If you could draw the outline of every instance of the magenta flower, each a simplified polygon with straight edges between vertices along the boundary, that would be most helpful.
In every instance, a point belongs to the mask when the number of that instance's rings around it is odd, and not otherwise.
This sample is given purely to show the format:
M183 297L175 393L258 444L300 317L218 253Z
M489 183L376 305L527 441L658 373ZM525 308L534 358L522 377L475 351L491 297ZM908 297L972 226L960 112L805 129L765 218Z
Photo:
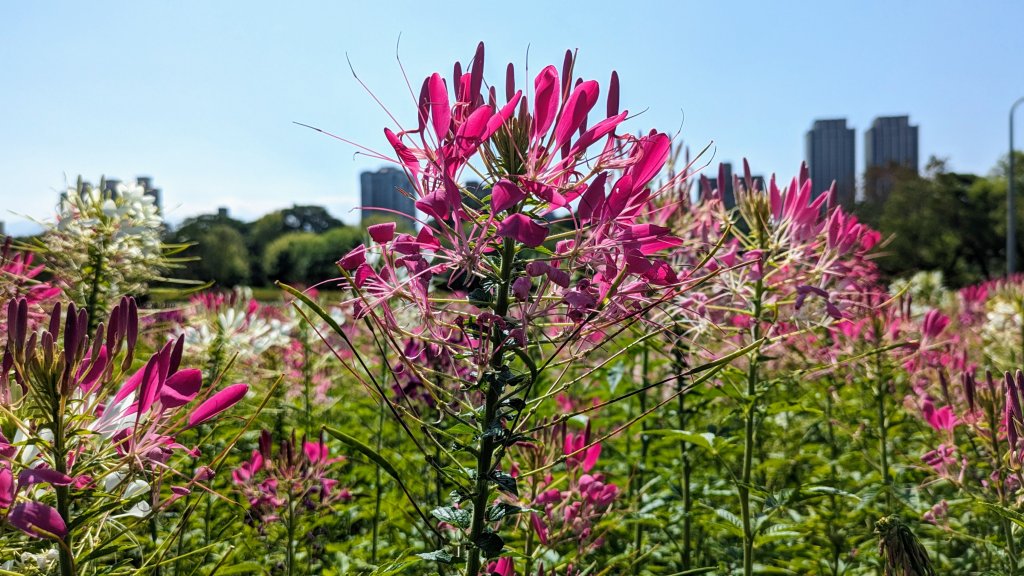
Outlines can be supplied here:
M50 538L63 539L67 534L68 530L65 522L58 512L54 508L35 501L26 501L13 506L7 516L7 523L31 536L39 538Z

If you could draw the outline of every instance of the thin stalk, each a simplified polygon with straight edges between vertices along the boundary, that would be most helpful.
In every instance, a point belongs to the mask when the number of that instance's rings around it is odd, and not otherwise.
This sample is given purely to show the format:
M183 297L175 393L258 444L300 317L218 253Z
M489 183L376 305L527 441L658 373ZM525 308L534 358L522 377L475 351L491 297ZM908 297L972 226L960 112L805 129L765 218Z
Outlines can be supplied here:
M739 491L743 532L743 554L744 576L753 576L754 537L750 505L750 489L752 476L755 433L756 417L758 405L757 391L760 346L751 352L747 377L745 425L744 434L744 451ZM754 342L760 339L764 289L763 278L758 278L755 287L751 334Z
M644 481L644 473L646 468L649 445L649 440L646 434L647 424L646 420L641 422L641 452L639 461L636 468L635 481L631 484L636 506L639 512L642 502L642 496L641 492ZM636 523L634 538L634 548L635 560L632 564L632 572L635 576L641 572L643 554L642 553L644 524L640 522ZM647 394L646 387L650 384L649 371L649 347L645 346L642 353L642 383L645 391L639 395L640 414L647 412Z
M376 564L378 559L379 523L382 499L381 466L375 465L375 500L374 513L372 523L372 538L371 563ZM384 404L382 401L379 406L376 449L379 454L382 449L383 423L385 414Z
M64 523L69 529L58 549L60 570L61 576L73 576L77 573L71 551L72 539L70 528L72 524L70 514L70 495L68 486L55 486L57 501L57 511ZM63 414L63 397L58 389L59 385L55 381L51 415L54 435L53 448L54 466L56 471L62 474L67 474L67 453L65 443L65 434Z
M692 566L692 525L691 464L689 456L689 446L687 442L681 440L679 446L682 465L681 486L683 501L683 510L684 514L683 525L682 560L683 570L689 570ZM682 392L682 380L677 380L678 404L677 410L678 426L679 430L687 430L685 396Z
M887 514L893 514L893 498L890 473L888 462L888 428L886 408L886 398L888 394L888 387L884 373L881 356L875 356L875 370L878 381L876 393L876 407L878 424L880 461L883 485L886 495L886 506ZM881 332L881 328L876 321L875 326L876 340ZM880 345L880 341L875 343Z
M102 278L102 269L104 265L104 254L105 246L102 239L99 244L95 249L92 260L93 270L92 278L90 282L90 291L87 299L86 308L88 315L88 330L90 334L95 330L101 315L97 309L99 302L99 291Z
M288 534L287 538L286 561L287 576L294 576L295 560L295 512L294 495L289 488L288 501L288 524L287 528Z
M477 457L475 486L472 498L473 506L469 537L471 548L467 559L466 576L478 576L481 565L480 551L476 546L486 527L485 511L490 498L490 477L494 452L497 447L494 434L485 433L495 424L502 391L499 386L493 386L489 383L485 392L484 415L481 425L481 436ZM498 317L504 317L508 310L510 282L515 251L514 239L505 238L501 259L500 276L494 311ZM500 334L494 334L495 351L491 361L491 368L500 368L503 364L503 353L497 352L504 339Z
M838 576L839 562L842 552L841 546L842 542L840 531L836 528L836 520L838 500L835 494L830 494L831 507L828 522L828 536L831 548L830 568L833 576ZM826 419L828 439L830 450L830 482L834 488L838 478L836 462L840 454L836 441L832 412L833 406L831 388L825 391L826 397Z

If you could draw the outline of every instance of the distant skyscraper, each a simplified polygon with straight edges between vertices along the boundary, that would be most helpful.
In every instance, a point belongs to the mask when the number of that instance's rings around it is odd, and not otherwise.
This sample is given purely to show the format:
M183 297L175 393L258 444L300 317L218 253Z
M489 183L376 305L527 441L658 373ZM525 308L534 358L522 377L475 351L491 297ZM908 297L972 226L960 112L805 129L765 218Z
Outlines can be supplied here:
M708 190L719 190L723 204L726 209L734 208L736 204L733 173L731 163L719 163L718 176L714 178L706 178ZM765 190L765 181L762 175L752 175L751 179L755 187L761 190ZM743 185L743 177L741 173L740 178L741 185ZM703 175L702 180L697 186L703 186Z
M856 188L855 175L855 144L854 129L847 127L845 119L815 120L812 128L805 135L805 156L809 170L809 174L814 186L813 193L817 195L828 189L832 182L836 183L837 201L844 207L849 208L854 205Z
M894 172L900 169L909 170L915 174L918 172L919 159L918 144L918 126L910 125L908 116L896 116L894 117L879 117L874 120L871 128L865 132L865 193L869 200L884 201L893 184Z
M364 172L360 174L361 192L361 204L364 208L361 213L361 218L365 219L373 215L390 216L389 212L375 209L384 209L405 214L413 218L416 216L415 202L412 198L405 195L401 191L412 194L413 188L404 171L393 167L386 167L374 172Z
M143 188L145 195L153 198L158 214L162 213L162 193L161 189L152 187L152 178L147 176L136 177L136 182L138 186ZM117 186L123 183L118 179L103 179L103 193L107 194L116 199L118 196ZM83 186L87 188L92 188L91 182L83 181ZM66 200L67 192L61 192L60 197L61 201Z

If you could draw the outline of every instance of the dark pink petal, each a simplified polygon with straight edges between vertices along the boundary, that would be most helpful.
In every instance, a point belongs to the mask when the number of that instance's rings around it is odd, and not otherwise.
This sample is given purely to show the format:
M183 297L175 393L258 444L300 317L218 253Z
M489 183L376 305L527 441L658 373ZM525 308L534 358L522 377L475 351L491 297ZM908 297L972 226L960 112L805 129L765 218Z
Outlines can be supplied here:
M0 510L4 510L10 506L14 501L15 491L13 473L4 465L0 463Z
M559 98L558 71L553 65L549 65L541 71L535 79L534 102L534 120L532 130L532 136L536 138L545 134L553 123L558 110Z
M396 228L396 223L392 222L387 222L385 223L375 224L368 227L367 231L373 240L378 243L384 243L393 239Z
M399 159L402 163L410 172L413 176L413 180L415 180L419 172L420 167L418 158L401 140L396 134L389 129L385 128L385 136L395 151Z
M188 428L194 427L209 420L232 406L241 400L247 393L249 388L247 384L236 384L227 387L216 394L204 402L199 406L190 414Z
M202 382L202 372L198 369L186 369L177 372L169 377L160 392L160 403L165 408L175 408L191 402L198 395Z
M595 214L600 214L605 199L604 190L608 174L607 172L602 172L592 181L583 194L577 209L577 215L582 223L590 222Z
M360 245L353 249L340 259L337 264L343 269L349 271L355 270L357 268L365 262L365 246Z
M318 442L305 442L303 446L303 450L306 456L309 461L314 463L327 459L328 453L326 445Z
M31 536L39 538L52 538L63 539L67 534L67 529L64 521L55 509L39 502L31 501L15 505L11 510L7 518L8 522L13 526Z
M642 188L661 171L667 160L671 149L671 140L665 133L659 133L649 138L645 138L641 145L641 156L631 168L630 172L633 179L632 184L634 190ZM725 185L719 182L720 187Z
M472 154L488 135L487 133L490 119L493 115L491 109L486 106L481 106L475 110L459 127L456 137L456 143L458 147L458 153L463 157L467 157Z
M535 247L541 245L548 234L548 230L524 214L512 214L504 219L498 226L498 233L500 237L512 238L520 242L528 247Z
M599 84L595 81L591 80L583 82L577 86L567 100L556 125L555 132L554 146L559 147L568 142L572 134L583 125L589 112L597 102L599 95Z
M369 265L364 263L357 268L354 275L354 282L355 286L361 288L367 280L377 276L373 269Z
M451 113L446 85L439 74L435 73L430 77L428 86L431 118L434 130L439 140L445 140L449 131L451 120Z
M512 283L512 292L517 299L521 301L525 301L528 299L531 288L531 283L529 277L525 276L521 276Z
M474 100L467 100L470 104L475 104L475 100L479 97L483 74L484 60L484 43L479 41L470 69L470 95Z
M496 132L503 124L509 120L514 113L523 93L519 91L514 94L503 108L496 114L491 117L488 122L485 138L488 138Z
M89 369L87 373L83 373L86 367L86 363L83 363L78 375L80 389L84 392L90 392L104 372L108 362L108 355L106 346L101 346L95 360L90 359L88 365Z
M0 456L9 459L13 458L17 452L17 448L9 443L6 437L0 431Z
M491 191L491 203L492 213L496 214L514 206L525 198L526 194L517 186L506 179L502 179L494 185Z
M666 261L659 259L652 263L651 267L644 273L644 277L653 284L662 286L674 284L678 282L678 278L675 272Z
M552 267L548 269L547 274L548 279L553 283L563 288L568 288L570 281L570 276L567 271Z
M416 201L415 205L417 209L439 220L447 219L450 214L450 208L444 190L436 190Z
M582 467L585 472L590 472L595 465L601 453L601 444L599 443L593 445L585 451L585 456L582 463Z
M423 249L434 250L441 248L441 244L433 234L429 227L425 227L421 228L417 235L416 239Z
M544 545L547 545L548 539L548 529L536 512L531 512L531 524L538 537L539 541Z
M588 130L583 133L573 146L570 155L574 156L583 152L592 144L610 133L614 132L615 128L627 117L629 111L625 111L615 116L607 118L598 123Z
M48 483L57 486L66 486L72 484L73 479L69 476L52 469L44 468L39 468L35 469L27 469L20 472L18 478L18 482L19 490L28 486L41 483Z
M619 78L617 72L613 70L609 84L609 90L607 100L607 116L610 117L616 116L619 112Z

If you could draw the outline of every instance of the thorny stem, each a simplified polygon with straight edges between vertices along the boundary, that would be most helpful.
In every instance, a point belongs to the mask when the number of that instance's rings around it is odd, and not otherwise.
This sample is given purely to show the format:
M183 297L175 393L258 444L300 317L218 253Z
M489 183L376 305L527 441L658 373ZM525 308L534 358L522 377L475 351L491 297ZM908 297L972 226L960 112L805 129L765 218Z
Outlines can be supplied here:
M644 473L647 462L649 439L645 433L647 429L647 424L644 420L641 424L641 455L636 467L635 479L631 484L636 502L638 512L642 503L642 496L641 492L644 479ZM640 574L642 566L643 523L638 522L635 529L634 544L634 553L636 557L636 561L632 563L632 574ZM649 348L645 346L642 353L642 382L645 389L649 384ZM640 413L647 412L647 391L639 395Z
M53 446L54 467L58 473L67 474L67 449L65 445L64 413L63 396L60 391L58 382L54 382L52 409L51 413L54 437ZM77 573L71 551L72 543L70 528L59 546L59 560L61 576L73 576ZM68 528L72 525L70 514L70 495L68 486L55 486L57 501L57 511Z
M371 560L373 564L377 564L378 550L379 526L382 497L381 468L379 464L375 466L375 502L373 519L372 524L372 537ZM379 405L377 440L376 450L379 454L382 448L383 424L385 412L385 407L383 401Z
M467 561L466 576L478 576L481 564L481 558L477 545L486 527L485 511L490 498L490 488L489 484L492 467L492 458L496 448L495 435L486 433L494 426L501 398L501 388L492 382L487 384L484 403L484 416L480 426L481 437L478 451L475 484L472 500L473 504L469 538L471 547ZM494 312L499 317L504 317L508 310L512 267L515 254L514 240L506 237L501 258L500 277ZM503 364L503 355L499 348L504 341L504 336L499 333L494 335L495 350L491 362L491 368L500 368Z
M295 510L294 495L289 488L288 500L287 504L288 510L287 530L288 532L286 554L287 568L287 576L293 576L295 565Z
M877 355L875 359L875 374L877 379L876 402L878 424L880 461L883 485L886 495L887 514L893 514L893 501L892 484L888 462L888 424L886 420L886 399L889 389L884 372L881 355ZM875 329L876 345L880 345L881 332L882 328L876 320Z
M99 297L100 285L102 278L102 269L104 265L104 254L105 246L102 240L96 248L92 258L93 272L90 284L90 290L86 305L86 310L88 314L88 330L90 334L96 327L100 317L99 311L97 310Z
M1002 462L1001 447L998 437L999 421L996 415L995 400L995 394L993 390L993 402L989 403L987 412L991 434L994 462L998 464ZM1015 576L1018 565L1016 545L1013 537L1011 524L1007 518L1001 516L1000 521L1002 531L1007 544L1007 553L1010 563L1010 575ZM1003 506L1007 505L1007 495L1006 478L1001 477L998 494L1000 502ZM1013 425L1012 421L1009 425Z
M691 569L692 521L691 471L691 463L689 457L688 442L680 441L679 446L683 472L681 478L681 489L683 500L683 511L684 515L683 526L682 561L684 571ZM678 429L687 430L687 424L685 400L685 396L682 392L683 383L678 379L676 384L678 393L677 420ZM682 372L682 362L677 360L677 372Z
M743 550L744 576L751 576L753 572L753 545L754 537L750 506L750 491L752 475L756 417L758 405L757 398L758 370L760 346L751 351L747 379L744 448L741 479L738 489L740 499L743 534ZM764 281L760 276L755 285L751 335L754 343L761 338L761 320L763 309Z

